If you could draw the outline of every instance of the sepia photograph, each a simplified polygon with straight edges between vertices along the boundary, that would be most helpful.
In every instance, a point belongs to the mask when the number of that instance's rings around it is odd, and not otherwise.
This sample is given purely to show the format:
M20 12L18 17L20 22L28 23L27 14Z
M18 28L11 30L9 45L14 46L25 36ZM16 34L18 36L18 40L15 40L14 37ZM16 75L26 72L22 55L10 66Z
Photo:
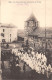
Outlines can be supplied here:
M0 80L52 80L52 9L51 11L52 7L52 0L0 0Z

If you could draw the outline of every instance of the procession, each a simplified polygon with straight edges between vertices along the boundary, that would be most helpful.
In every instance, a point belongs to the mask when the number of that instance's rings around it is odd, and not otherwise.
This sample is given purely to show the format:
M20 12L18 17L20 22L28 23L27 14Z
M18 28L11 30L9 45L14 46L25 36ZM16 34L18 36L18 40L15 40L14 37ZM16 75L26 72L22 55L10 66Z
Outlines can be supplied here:
M34 69L37 73L45 75L49 78L50 74L52 73L52 69L51 64L47 65L47 56L46 58L45 53L41 53L35 52L33 50L30 52L31 51L27 52L21 51L23 52L19 51L15 50L17 51L14 50L16 49L12 50L12 54L14 54L19 57L19 59L23 60L28 66L32 68L33 71ZM31 54L30 55L30 53L31 53ZM18 65L17 64L17 66L18 66Z

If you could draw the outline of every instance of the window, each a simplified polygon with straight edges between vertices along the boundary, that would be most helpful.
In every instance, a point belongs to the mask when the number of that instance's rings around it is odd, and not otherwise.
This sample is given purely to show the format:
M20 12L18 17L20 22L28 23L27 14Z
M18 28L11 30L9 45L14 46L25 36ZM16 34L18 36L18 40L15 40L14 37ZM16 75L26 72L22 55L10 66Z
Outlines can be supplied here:
M38 22L36 22L36 28L38 26Z
M2 42L5 42L5 39L2 39Z
M6 29L3 29L3 33L5 30Z
M29 21L29 26L33 26L33 21Z
M4 37L4 34L2 32L1 35L2 36Z

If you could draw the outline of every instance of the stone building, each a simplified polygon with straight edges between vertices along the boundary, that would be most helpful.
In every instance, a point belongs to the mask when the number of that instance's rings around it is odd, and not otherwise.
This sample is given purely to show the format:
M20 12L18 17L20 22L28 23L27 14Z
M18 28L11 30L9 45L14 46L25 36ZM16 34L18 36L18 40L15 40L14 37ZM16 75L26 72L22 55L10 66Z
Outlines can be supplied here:
M29 45L37 50L41 48L44 48L45 50L45 28L40 27L39 24L39 23L35 16L32 14L25 22L25 40L28 39L29 43ZM46 40L47 48L52 48L52 44L51 46L52 42L52 28L50 29L51 28L46 28Z
M9 43L15 40L17 40L17 27L13 25L9 24L1 24L0 27L0 31L1 29L0 34L0 41L1 43L5 42L9 42Z

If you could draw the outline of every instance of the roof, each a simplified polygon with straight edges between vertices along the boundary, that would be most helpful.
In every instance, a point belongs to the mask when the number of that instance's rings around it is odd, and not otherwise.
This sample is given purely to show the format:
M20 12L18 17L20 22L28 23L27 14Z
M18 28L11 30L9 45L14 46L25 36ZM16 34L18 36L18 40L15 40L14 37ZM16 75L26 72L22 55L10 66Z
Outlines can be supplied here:
M35 14L31 14L30 17L25 21L33 21L37 22L37 20L35 16L33 15Z
M24 38L25 35L24 30L20 29L18 29L18 36Z
M28 35L31 36L36 36L41 37L45 37L45 28L37 27L33 32ZM48 28L47 30L46 28L46 37L48 38L52 38L52 28Z
M9 28L17 28L15 25L11 24L4 24L0 23L0 27Z

